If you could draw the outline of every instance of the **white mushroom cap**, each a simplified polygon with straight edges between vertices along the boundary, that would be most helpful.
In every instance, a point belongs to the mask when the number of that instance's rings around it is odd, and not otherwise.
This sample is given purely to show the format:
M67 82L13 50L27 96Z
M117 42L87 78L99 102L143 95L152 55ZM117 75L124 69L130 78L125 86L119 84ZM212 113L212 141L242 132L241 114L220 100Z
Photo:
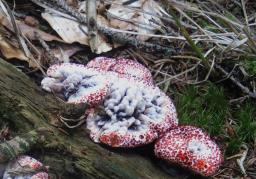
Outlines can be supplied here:
M109 80L109 76L103 74L95 70L86 68L85 66L76 64L68 63L64 63L60 64L57 64L50 67L47 72L48 77L46 77L42 80L41 85L43 89L49 92L53 92L60 95L62 97L69 103L86 103L89 105L96 105L102 102L106 95L108 90Z
M109 93L106 97L102 106L103 110L91 109L87 111L88 116L87 119L87 127L90 131L92 140L95 142L101 142L109 145L113 147L134 147L147 144L155 140L160 135L169 129L177 126L178 122L175 109L170 99L165 95L156 87L149 86L130 80L120 79L110 85Z

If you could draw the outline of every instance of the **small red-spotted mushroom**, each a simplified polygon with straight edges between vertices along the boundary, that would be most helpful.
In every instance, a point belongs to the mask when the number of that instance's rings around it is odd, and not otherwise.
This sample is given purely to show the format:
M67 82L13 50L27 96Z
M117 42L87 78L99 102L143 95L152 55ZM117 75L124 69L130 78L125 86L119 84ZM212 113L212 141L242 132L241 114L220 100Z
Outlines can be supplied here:
M70 63L63 63L61 64L56 64L50 67L47 71L48 78L47 76L42 80L41 85L43 89L49 92L53 92L61 97L69 103L86 103L89 105L96 105L103 101L107 93L109 84L108 81L107 76L93 69L89 69L82 65Z
M178 122L175 108L169 97L168 97L157 88L155 87L145 85L142 83L128 81L121 79L111 85L109 93L100 109L91 109L86 112L88 114L87 121L87 127L90 132L90 136L94 142L100 142L113 147L134 147L144 145L152 142L169 129L177 126Z
M3 176L3 179L48 179L49 177L48 173L46 172L47 168L42 166L44 165L43 164L35 159L31 157L27 156L19 156L18 158L10 162L6 168L5 172Z
M152 76L150 72L146 67L139 63L133 60L121 58L114 59L114 58L101 57L97 57L89 62L86 66L87 67L96 69L102 72L113 72L117 73L118 77L129 79L133 79L134 80L143 82L145 84L149 85L153 85L153 81Z
M165 160L171 163L178 164L204 176L208 176L212 175L217 171L219 167L222 162L222 155L220 150L216 143L211 140L210 137L199 128L192 126L180 126L171 130L165 134L159 139L157 141L155 145L155 153L157 157Z

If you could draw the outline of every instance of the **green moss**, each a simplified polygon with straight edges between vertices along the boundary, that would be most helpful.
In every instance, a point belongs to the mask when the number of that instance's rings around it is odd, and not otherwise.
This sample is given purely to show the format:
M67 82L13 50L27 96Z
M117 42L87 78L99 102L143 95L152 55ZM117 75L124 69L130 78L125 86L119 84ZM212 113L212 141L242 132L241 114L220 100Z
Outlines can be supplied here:
M256 75L256 56L244 56L246 57L242 57L242 64L246 70L250 75Z
M222 133L224 123L229 111L228 101L225 96L223 89L216 86L213 84L209 83L205 88L199 87L191 86L187 88L181 93L180 93L176 99L176 103L180 124L186 124L195 125L204 129L208 131L212 135L218 135Z
M241 104L241 107L230 106L227 98L222 87L218 87L211 83L209 83L203 86L190 86L180 93L175 100L176 106L178 113L180 124L193 125L200 127L207 131L212 136L220 137L223 141L223 146L227 146L226 150L227 154L236 153L243 144L251 145L256 137L256 109L255 105L251 103ZM231 125L229 127L233 132L227 133L227 124ZM230 119L232 119L234 123L230 123Z
M236 110L234 113L234 123L236 123L232 126L234 130L234 136L229 136L227 140L228 141L228 145L227 152L229 153L233 153L237 151L243 143L251 143L255 140L256 136L256 118L255 120L256 112L256 106L251 103L246 103L246 104L241 107L241 108Z

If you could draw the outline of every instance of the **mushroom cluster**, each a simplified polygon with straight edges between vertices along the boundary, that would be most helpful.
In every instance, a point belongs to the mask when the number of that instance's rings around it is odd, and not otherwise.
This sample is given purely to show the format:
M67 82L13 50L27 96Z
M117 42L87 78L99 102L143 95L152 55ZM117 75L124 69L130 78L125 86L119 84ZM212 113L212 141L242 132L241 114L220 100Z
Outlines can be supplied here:
M48 179L49 177L46 167L43 167L43 164L37 160L29 156L19 156L18 158L12 161L10 161L6 168L5 173L4 171L3 179Z
M86 117L86 125L92 140L97 143L102 143L114 147L135 147L145 145L156 141L155 146L155 153L157 157L169 161L167 162L178 164L202 175L207 176L211 175L217 171L222 161L222 157L221 152L217 145L199 128L188 126L178 126L178 120L175 107L170 98L154 85L150 71L138 62L132 60L120 58L116 59L103 57L97 57L89 62L86 66L70 63L57 64L50 67L47 72L48 76L43 79L41 83L43 89L49 92L53 92L69 103L87 103L90 107L85 111Z

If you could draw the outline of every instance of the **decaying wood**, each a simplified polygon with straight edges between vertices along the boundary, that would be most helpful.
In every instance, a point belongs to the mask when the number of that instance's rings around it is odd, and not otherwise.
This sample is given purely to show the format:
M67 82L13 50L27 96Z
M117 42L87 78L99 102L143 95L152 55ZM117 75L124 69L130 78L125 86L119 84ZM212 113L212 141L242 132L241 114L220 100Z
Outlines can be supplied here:
M99 145L92 142L89 138L84 126L73 130L68 135L62 132L56 125L57 119L61 111L66 109L65 105L61 102L52 94L48 94L40 89L37 85L33 83L31 79L11 65L0 59L0 126L6 125L10 126L12 136L31 136L32 143L28 147L33 154L38 153L38 159L51 168L51 172L57 177L66 178L171 178L165 173L148 158L136 153L134 149L123 151L111 149ZM38 143L37 137L35 130L42 127L52 132L49 135L45 135L43 143ZM145 153L143 148L141 153Z
M44 136L42 135L44 134L40 133L40 129L38 130L33 130L27 133L20 136L15 137L12 139L8 141L5 141L0 144L0 163L4 163L18 156L27 152L37 143L39 143L40 138Z

